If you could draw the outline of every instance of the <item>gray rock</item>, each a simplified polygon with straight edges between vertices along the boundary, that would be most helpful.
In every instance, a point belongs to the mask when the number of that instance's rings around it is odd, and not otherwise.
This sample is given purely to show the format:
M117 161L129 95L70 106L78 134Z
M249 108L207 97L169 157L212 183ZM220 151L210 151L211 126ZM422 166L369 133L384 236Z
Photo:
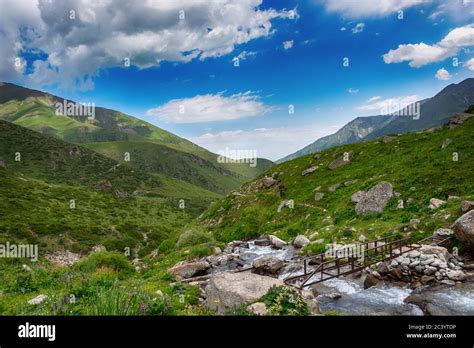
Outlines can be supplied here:
M254 267L254 271L257 273L262 274L275 274L283 268L284 264L284 262L278 258L274 256L270 255L265 255L257 258L253 261L252 266Z
M357 203L355 208L357 215L366 214L377 213L381 213L390 199L393 195L393 188L391 184L387 182L382 182L371 188L363 198Z
M263 303L261 302L257 302L252 304L247 307L247 311L258 316L264 316L268 315L268 311L266 305Z
M316 201L320 201L324 196L325 194L321 192L316 192L314 196L314 200Z
M49 298L47 295L42 294L28 301L28 304L33 305L39 305L41 304Z
M223 315L229 310L241 305L248 303L255 302L269 291L272 286L282 286L285 284L281 280L252 273L246 272L220 272L212 275L206 288L206 306L216 311L218 315Z
M365 191L360 190L356 192L351 196L351 201L354 203L358 203L360 201L365 197L366 193Z
M277 212L281 212L284 207L287 207L291 209L294 208L294 201L292 200L283 200L279 205L277 209Z
M282 248L287 245L287 242L284 241L273 235L269 235L269 238L272 245L276 248Z
M202 261L190 262L182 261L177 264L168 270L169 273L174 275L178 278L186 279L187 278L191 278L195 276L202 275L210 268L210 264L206 261Z
M293 245L297 248L302 248L309 244L310 242L310 241L306 236L302 235L298 235L295 239L293 243Z
M463 215L454 222L453 227L456 236L458 240L465 244L467 248L474 250L474 210L471 210Z
M393 141L397 139L395 136L391 136L385 135L382 139L383 143L388 143Z
M450 229L446 228L442 228L438 229L433 232L433 236L436 237L445 237L443 238L449 237L454 234L454 231Z
M328 187L328 191L330 192L334 192L342 185L339 183L335 184L334 184Z
M474 207L474 202L470 201L462 201L460 205L460 208L463 213L465 213L473 209Z
M318 166L313 166L311 167L306 169L302 172L302 176L306 176L312 173L318 169Z
M312 157L315 159L320 159L322 156L322 154L318 153L317 153Z
M352 157L352 152L350 152L345 155L347 156L341 156L330 163L328 166L329 169L333 170L337 168L345 165L351 162L353 155Z
M262 184L267 188L269 188L275 184L276 184L277 181L274 178L265 176L262 180Z
M448 270L446 274L449 279L453 281L462 281L466 279L467 277L467 276L463 271L459 270Z
M446 202L440 199L435 198L431 198L430 201L429 208L432 209L437 209L446 203Z

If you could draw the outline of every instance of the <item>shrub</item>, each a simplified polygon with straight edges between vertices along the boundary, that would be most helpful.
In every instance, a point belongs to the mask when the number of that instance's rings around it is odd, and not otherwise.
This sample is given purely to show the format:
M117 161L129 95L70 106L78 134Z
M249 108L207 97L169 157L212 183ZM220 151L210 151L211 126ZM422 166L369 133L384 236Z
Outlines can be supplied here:
M134 269L125 256L121 254L116 252L111 252L105 251L95 253L77 263L76 266L79 270L87 272L94 272L101 268L108 268L118 273L122 276L128 275L134 272Z
M169 239L165 240L159 245L158 250L159 253L166 253L173 249L175 244L173 240Z
M309 315L310 313L307 305L298 292L294 289L278 286L280 287L273 287L258 301L265 303L266 306L269 313L273 315L287 315L302 316Z
M143 292L122 288L114 288L108 289L100 288L91 299L91 305L87 307L85 313L86 315L103 316L118 316L141 315L145 315L147 308L146 304L148 301L147 296Z
M205 243L211 242L212 238L211 234L198 227L194 227L190 229L181 234L176 244L178 248L180 248L188 246L192 246Z

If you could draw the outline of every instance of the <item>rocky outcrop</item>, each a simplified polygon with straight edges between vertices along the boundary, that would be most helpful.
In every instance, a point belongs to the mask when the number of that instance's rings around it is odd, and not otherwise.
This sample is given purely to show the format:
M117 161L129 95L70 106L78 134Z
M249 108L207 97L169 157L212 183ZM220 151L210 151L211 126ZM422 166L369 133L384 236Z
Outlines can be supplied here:
M254 273L244 272L237 273L231 272L221 272L215 274L210 278L209 283L206 288L206 306L211 309L216 311L218 315L223 315L228 311L238 306L256 301L268 292L269 289L274 286L284 286L283 281L273 278L259 275Z
M393 195L393 188L391 184L387 182L382 182L371 188L366 194L359 193L359 196L351 198L358 199L355 210L358 215L362 215L374 213L381 213L390 199Z
M465 244L469 249L474 250L474 210L471 210L463 215L454 222L453 227L454 231L458 240Z
M74 253L67 250L62 250L64 251L58 251L54 253L47 253L45 256L48 260L58 265L63 266L70 266L77 262L81 260L81 255L79 254Z
M462 124L468 119L473 116L474 116L473 114L463 113L457 113L449 120L447 124L450 129L454 128Z
M184 262L180 262L168 270L169 273L174 275L178 278L182 279L191 278L196 276L203 275L210 268L210 264L206 261L202 261L190 262L182 261Z
M462 201L460 207L461 211L464 213L465 213L473 209L474 207L474 202L470 201Z

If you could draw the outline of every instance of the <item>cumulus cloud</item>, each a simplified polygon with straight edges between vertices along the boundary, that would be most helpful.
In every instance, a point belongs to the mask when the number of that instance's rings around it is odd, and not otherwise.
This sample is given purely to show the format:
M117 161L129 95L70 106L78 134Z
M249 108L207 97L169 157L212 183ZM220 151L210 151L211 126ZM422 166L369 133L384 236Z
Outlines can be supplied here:
M352 29L352 33L355 34L359 33L363 31L365 26L365 23L359 23Z
M224 96L222 92L216 94L198 95L190 98L174 99L156 108L150 109L146 111L146 115L167 123L198 123L216 121L234 120L244 118L261 116L275 109L263 103L258 95L250 91L246 91L248 92L235 94L228 97Z
M232 130L213 133L208 133L189 139L195 143L210 150L215 153L223 152L227 148L231 150L247 150L256 151L258 157L267 158L273 160L277 160L289 154L298 150L321 137L328 135L340 128L340 125L327 127L315 124L311 125L273 128L259 128L251 130Z
M451 74L444 68L441 68L436 72L435 77L440 80L446 81L452 78Z
M473 71L474 71L474 58L472 58L468 60L464 65L464 66Z
M163 61L185 63L195 59L201 60L230 54L237 46L259 38L272 35L274 31L272 24L273 20L297 17L296 11L260 9L262 0L215 0L137 1L129 0L107 1L81 0L2 0L1 4L4 15L0 24L0 42L3 48L0 63L2 77L17 74L11 60L23 51L42 51L48 58L32 64L34 71L29 78L39 83L46 81L68 83L73 85L90 86L93 78L102 68L123 67L125 61L141 69L159 65ZM9 50L3 55L4 47Z
M325 4L324 5L327 11L341 14L346 17L351 18L374 17L381 17L389 15L401 10L417 5L430 2L430 0L376 0L378 1L370 0L316 0L317 3Z
M474 46L474 24L456 28L452 30L440 41L433 45L429 45L422 42L415 44L400 44L397 49L391 50L383 55L384 62L388 64L408 61L410 66L417 68L434 62L438 62L450 57L455 56L462 47Z
M292 48L294 44L294 41L292 40L288 40L290 41L284 41L283 44L282 43L284 49L287 50Z
M357 107L358 110L366 112L378 112L382 114L385 113L384 110L398 110L402 109L411 104L422 99L416 95L411 95L409 96L403 96L391 98L384 99L382 100L380 96L370 98L364 105Z

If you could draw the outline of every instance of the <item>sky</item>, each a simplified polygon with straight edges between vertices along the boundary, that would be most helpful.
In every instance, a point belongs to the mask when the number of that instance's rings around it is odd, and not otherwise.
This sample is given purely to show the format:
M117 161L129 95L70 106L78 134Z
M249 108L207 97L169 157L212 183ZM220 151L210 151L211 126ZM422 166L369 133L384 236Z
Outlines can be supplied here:
M151 0L143 1L121 0L0 0L0 80L46 91L65 98L118 110L142 119L194 142L216 153L228 150L255 150L259 157L277 160L335 131L357 116L378 115L388 103L402 106L434 95L446 86L474 76L474 0L308 0L304 1L228 0Z

